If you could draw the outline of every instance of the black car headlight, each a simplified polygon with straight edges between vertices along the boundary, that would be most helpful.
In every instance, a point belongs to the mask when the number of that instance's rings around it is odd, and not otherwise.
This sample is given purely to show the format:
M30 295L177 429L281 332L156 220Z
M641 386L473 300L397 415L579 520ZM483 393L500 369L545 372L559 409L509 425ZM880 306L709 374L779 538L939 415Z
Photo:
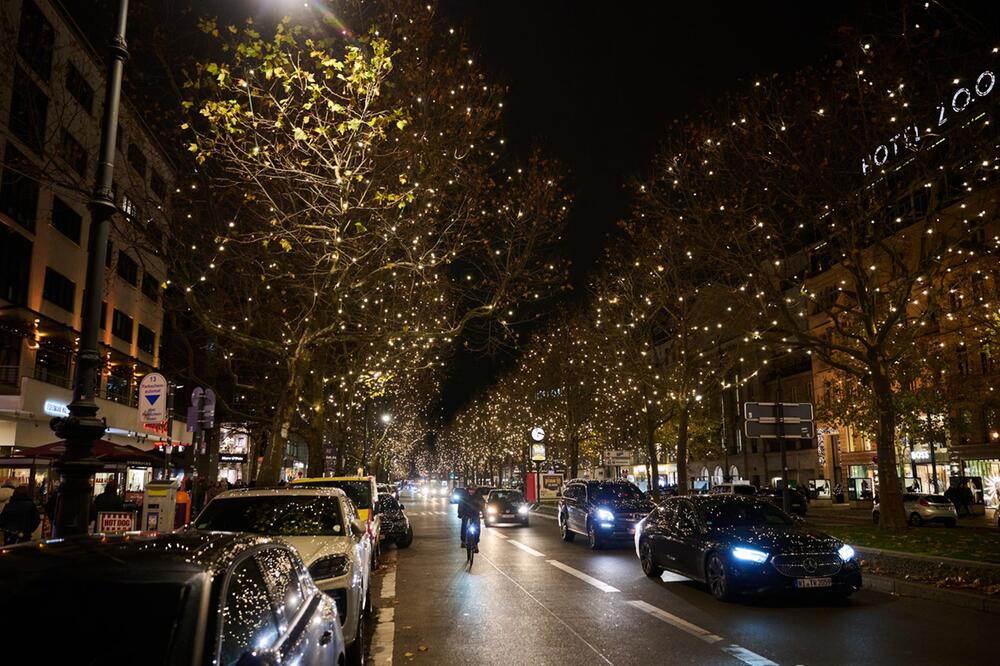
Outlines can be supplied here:
M343 555L335 555L320 559L313 563L309 568L309 572L313 579L317 581L327 579L340 577L348 573L350 569L350 562L347 556Z

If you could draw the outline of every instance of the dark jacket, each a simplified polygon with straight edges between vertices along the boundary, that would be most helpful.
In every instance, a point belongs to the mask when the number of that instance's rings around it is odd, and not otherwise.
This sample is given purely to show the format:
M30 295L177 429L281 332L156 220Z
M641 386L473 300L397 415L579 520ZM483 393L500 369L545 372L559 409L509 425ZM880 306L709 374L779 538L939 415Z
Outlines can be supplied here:
M29 541L32 534L41 522L38 510L30 496L26 493L15 493L0 513L0 528L3 532L3 539L4 545Z
M463 518L471 518L475 519L479 517L481 512L485 510L485 499L481 491L477 491L475 495L469 494L463 497L459 509L459 516Z
M105 490L97 495L93 501L91 515L91 520L95 520L97 512L106 511L122 511L124 507L123 499L114 491Z

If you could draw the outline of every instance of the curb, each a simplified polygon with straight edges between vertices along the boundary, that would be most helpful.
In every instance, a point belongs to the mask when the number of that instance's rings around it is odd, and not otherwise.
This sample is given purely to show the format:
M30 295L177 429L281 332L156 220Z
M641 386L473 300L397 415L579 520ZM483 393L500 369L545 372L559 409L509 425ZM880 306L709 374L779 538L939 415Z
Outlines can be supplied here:
M853 546L856 552L863 554L907 559L936 564L946 564L963 567L971 568L994 569L1000 570L1000 564L996 563L937 556L925 555L913 553L860 546Z
M889 594L922 599L984 612L994 614L1000 614L1000 598L989 597L971 592L936 587L868 573L862 573L863 589Z

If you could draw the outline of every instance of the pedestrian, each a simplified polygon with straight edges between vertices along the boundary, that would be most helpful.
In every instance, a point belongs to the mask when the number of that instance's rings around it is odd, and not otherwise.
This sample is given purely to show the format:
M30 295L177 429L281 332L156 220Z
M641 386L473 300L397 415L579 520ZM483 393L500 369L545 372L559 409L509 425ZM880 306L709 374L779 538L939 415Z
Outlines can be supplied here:
M98 512L122 511L124 507L123 499L119 496L117 483L113 478L105 484L103 491L94 498L92 505L91 516L91 520L96 520Z
M968 480L965 480L959 490L960 501L965 511L965 515L970 516L972 515L971 507L974 503L974 495Z
M12 476L6 479L0 487L0 512L11 498L14 490L18 485L16 479Z
M14 489L10 499L0 514L0 529L3 533L3 544L8 545L30 541L33 533L42 520L33 501L29 489L25 484Z

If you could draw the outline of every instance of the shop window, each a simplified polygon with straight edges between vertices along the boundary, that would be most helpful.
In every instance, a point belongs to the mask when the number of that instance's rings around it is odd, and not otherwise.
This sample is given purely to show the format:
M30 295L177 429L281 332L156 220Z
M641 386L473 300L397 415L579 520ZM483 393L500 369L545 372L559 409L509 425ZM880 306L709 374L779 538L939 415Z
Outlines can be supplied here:
M35 72L38 76L47 81L50 77L55 34L53 27L33 0L24 0L22 4L18 37L17 50L21 57Z
M82 224L82 216L78 213L60 198L56 196L53 198L53 202L51 222L53 227L76 244L80 245L80 240Z
M50 267L46 267L43 291L43 298L47 301L71 313L74 312L75 291L76 283Z
M118 309L114 309L112 320L112 334L116 337L131 344L133 335L133 319Z
M62 158L74 171L77 175L86 176L87 166L87 153L83 145L67 130L63 128L60 133L59 153Z
M22 68L16 67L11 99L9 122L9 129L12 134L37 153L41 151L45 138L48 98L44 91L38 86Z
M0 224L0 298L15 306L26 306L30 271L30 266L33 244L20 233L4 224Z
M154 169L151 174L150 186L153 192L161 201L166 198L167 190L166 182L160 174Z
M141 324L139 324L137 334L137 347L141 350L151 355L154 355L156 337L155 332Z
M120 252L117 265L117 274L124 280L133 286L138 286L138 266L137 262L124 252Z
M136 142L129 145L127 153L129 163L144 180L147 166L147 158L140 147Z
M65 84L66 89L87 113L89 115L93 113L94 89L80 70L73 63L68 63Z
M142 278L141 289L144 295L154 302L159 301L160 280L156 277L147 271L144 273Z
M25 229L33 233L35 232L39 189L37 182L25 175L30 168L28 160L8 142L6 150L3 170L0 176L0 212L4 213Z

